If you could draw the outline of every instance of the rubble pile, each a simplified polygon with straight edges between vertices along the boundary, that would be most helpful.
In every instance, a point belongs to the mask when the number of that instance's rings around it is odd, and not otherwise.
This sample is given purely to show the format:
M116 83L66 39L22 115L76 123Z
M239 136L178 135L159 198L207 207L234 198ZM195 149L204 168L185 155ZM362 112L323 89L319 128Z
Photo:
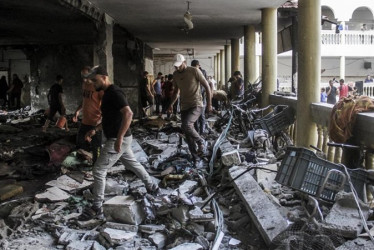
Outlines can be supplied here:
M160 117L132 124L134 138L132 148L137 160L145 167L160 188L157 193L148 193L144 183L131 172L127 171L119 160L108 172L105 190L105 201L103 205L105 220L94 219L80 222L78 218L86 206L90 206L92 201L92 154L81 150L76 151L71 142L77 130L73 128L69 132L58 129L44 135L41 131L41 122L37 119L15 124L0 125L0 130L13 131L12 138L1 133L1 144L18 153L1 155L0 182L11 191L0 191L0 245L0 249L22 249L31 247L42 249L234 249L332 249L355 244L358 248L370 245L367 239L358 238L364 227L350 194L338 193L335 203L322 202L312 203L313 199L276 182L275 178L285 151L281 149L275 151L267 131L259 129L243 134L227 124L216 130L212 129L204 136L209 146L209 152L204 160L204 166L198 169L194 167L178 121L166 121ZM43 180L31 197L24 197L28 190L22 181L36 180ZM372 211L365 203L360 204L366 220L370 219ZM208 118L211 127L221 119L217 116ZM29 147L20 146L15 138L30 142ZM47 181L44 177L47 171L54 173Z

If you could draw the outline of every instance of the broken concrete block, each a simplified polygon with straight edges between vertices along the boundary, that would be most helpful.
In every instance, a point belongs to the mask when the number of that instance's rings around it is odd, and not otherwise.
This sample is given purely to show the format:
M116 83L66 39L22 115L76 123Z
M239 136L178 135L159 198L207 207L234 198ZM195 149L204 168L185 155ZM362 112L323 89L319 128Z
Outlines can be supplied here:
M169 135L168 138L168 142L171 144L175 144L179 142L179 135L174 133L173 133Z
M132 196L116 196L107 201L103 205L104 213L106 217L110 217L114 221L127 224L138 225L143 221L144 217L144 213L140 205L136 202Z
M90 250L106 250L106 248L96 241L95 241L92 246L92 249Z
M3 201L10 198L15 196L23 192L23 187L19 185L11 184L0 188L0 201Z
M149 224L145 225L140 225L139 228L141 232L145 233L152 234L156 232L163 231L165 230L165 225L158 225L152 224Z
M63 217L64 221L69 221L71 219L76 218L82 214L80 213L72 213L70 214L69 214Z
M72 192L84 189L91 185L93 182L85 180L84 179L83 183L80 183L66 175L62 175L64 176L61 176L55 180L50 181L45 184L48 186L52 186L57 187L63 190L68 192Z
M183 224L187 222L189 218L188 215L189 210L187 206L183 205L181 206L179 206L172 209L172 216L176 219L181 223Z
M177 154L178 150L178 148L173 145L168 147L159 155L161 156L160 160L163 161L171 157L176 154Z
M111 222L106 222L104 226L108 228L116 229L121 230L122 230L130 232L138 232L138 226L136 225L132 225L119 223Z
M129 241L127 241L121 245L115 248L115 250L127 250L131 249L144 250L156 250L158 249L154 246L152 246L152 244L148 239L142 238L134 238L133 240Z
M210 245L209 241L205 238L202 236L198 236L195 238L195 242L202 246L204 250L205 249L209 249Z
M206 213L204 214L199 207L195 207L194 209L189 211L189 218L193 221L209 221L214 219L214 218L213 214L209 213Z
M77 232L73 231L66 231L59 237L58 244L65 245L67 245L74 241L78 240L80 236L79 235Z
M54 202L63 201L69 199L71 195L70 195L64 191L57 187L50 187L52 188L48 188L45 192L38 194L35 195L35 200L36 200L40 202L46 202L44 201Z
M226 139L221 143L221 145L219 147L220 152L223 154L223 153L235 150L234 146Z
M148 157L147 155L139 144L137 140L134 139L132 142L132 145L131 145L133 153L134 153L135 157L139 163L143 164L148 162Z
M372 241L370 239L362 238L359 237L359 238L349 241L347 241L342 245L336 248L336 250L345 250L349 249L360 250L365 250L374 249L374 245Z
M263 191L258 184L254 179L251 174L247 172L234 181L234 186L238 194L244 202L246 209L255 225L261 234L266 244L270 245L272 241L276 236L287 228L288 224L285 218L284 219L277 207L273 204ZM235 179L235 178L246 170L246 168L235 166L229 169L229 175L231 179Z
M203 235L204 231L204 225L199 224L194 222L192 222L188 224L187 227L188 230L196 234L197 235Z
M241 241L234 238L231 238L229 242L229 245L232 246L236 246L240 244L241 242Z
M170 249L171 250L187 250L185 249L192 250L202 250L203 248L200 244L194 243L184 243L182 244Z
M360 234L363 228L363 225L352 193L339 192L336 196L335 202L332 208L329 213L325 219L325 221L322 225L323 228L327 230L343 236L347 238L357 238L358 234ZM364 203L360 200L360 206L366 221L368 219L369 213L369 206Z
M97 226L101 224L102 222L102 220L92 219L91 220L85 221L77 221L77 225L81 228L92 228Z
M266 190L271 190L272 184L274 182L277 172L276 172L278 169L276 164L269 164L261 167L268 169L273 171L268 171L260 169L257 169L256 172L257 180L258 184L262 185L265 191Z
M129 188L132 190L142 187L146 186L145 185L143 181L139 179L136 180L131 182Z
M232 151L226 152L222 154L221 159L221 161L224 166L228 166L239 165L241 163L241 159L238 150L234 150Z
M81 241L77 240L70 243L66 248L66 250L91 250L92 244L93 246L94 241Z
M105 191L105 195L122 195L128 191L128 185L127 182L125 186L125 184L119 184L118 182L111 178L109 178L106 180Z
M129 232L121 230L109 228L105 228L101 233L110 243L116 245L120 245L124 242L133 239L136 235L138 233L134 232Z
M155 244L158 249L162 249L165 245L167 238L165 234L158 232L155 233L149 236L150 241Z
M199 184L195 181L189 180L187 180L183 182L179 187L179 192L183 194L184 193L189 193L193 191L198 185Z

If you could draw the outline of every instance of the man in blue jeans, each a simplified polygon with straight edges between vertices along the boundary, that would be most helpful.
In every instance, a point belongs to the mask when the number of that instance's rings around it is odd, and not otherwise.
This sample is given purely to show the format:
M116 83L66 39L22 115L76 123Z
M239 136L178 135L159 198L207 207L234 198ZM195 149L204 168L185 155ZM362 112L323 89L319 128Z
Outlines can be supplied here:
M169 109L171 113L174 104L179 94L180 94L181 115L181 120L182 124L181 127L185 134L188 146L193 158L195 167L199 168L202 166L201 157L206 152L206 143L204 140L194 128L194 124L201 114L203 110L203 101L201 93L201 86L205 88L206 92L207 103L206 108L208 112L212 112L211 97L211 91L208 83L202 73L198 68L187 66L185 60L184 56L180 54L176 54L174 58L174 65L175 71L173 75L175 89Z
M99 157L93 167L94 184L93 191L94 200L92 208L86 208L82 214L78 219L83 221L95 218L103 219L103 215L102 204L104 200L104 194L107 171L119 160L123 163L126 169L133 172L145 183L146 187L149 192L154 192L158 190L157 184L153 183L151 178L145 169L136 159L131 149L132 137L130 126L133 114L123 91L117 86L112 84L109 79L107 72L102 66L94 66L86 77L94 84L96 91L104 90L101 107L102 115L102 123L98 126L87 133L87 137L91 137L99 130L103 130L104 134L107 139Z

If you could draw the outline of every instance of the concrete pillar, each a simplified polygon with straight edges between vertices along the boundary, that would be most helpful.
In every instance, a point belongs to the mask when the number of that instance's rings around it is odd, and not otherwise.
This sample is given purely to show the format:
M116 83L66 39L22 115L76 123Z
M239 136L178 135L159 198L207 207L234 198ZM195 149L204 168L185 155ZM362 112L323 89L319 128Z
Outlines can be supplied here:
M239 43L239 39L231 39L231 72L232 74L236 71L240 70L240 66Z
M217 82L218 80L218 74L217 73L218 69L217 64L217 56L214 56L214 78Z
M231 45L225 45L225 75L224 80L226 85L227 84L228 80L231 76L232 75L231 70Z
M100 65L106 68L110 79L113 84L113 56L112 52L113 38L113 30L114 24L113 20L109 15L105 14L102 21L96 25L97 28L96 33L96 37L94 45L94 65Z
M225 52L222 48L220 51L221 63L220 67L221 69L221 86L224 87L225 85L226 80L225 77Z
M341 56L340 59L340 79L345 79L345 56Z
M248 87L248 83L254 83L257 77L256 76L256 36L255 27L252 25L248 25L244 27L244 75L245 89L249 88Z
M299 13L298 17L299 23L298 37L299 43L298 65L299 75L298 73L297 110L296 146L310 147L308 145L316 145L317 138L316 127L315 123L312 120L311 109L310 107L312 103L319 102L319 87L321 70L321 30L321 0L316 0L312 1L308 0L299 0Z
M296 93L297 86L297 82L298 62L298 24L297 17L295 16L293 17L292 18L292 36L291 41L293 49L292 52L292 77L291 82L292 80L292 85L291 92Z
M263 32L262 37L262 72L262 99L261 103L262 107L264 107L270 104L269 99L269 95L274 93L276 91L277 73L277 9L271 8L262 9L262 28Z
M217 85L217 89L221 89L222 82L221 81L221 72L220 70L221 66L220 68L221 62L221 58L220 53L217 53L216 58L217 56L217 79L216 77Z
M260 65L262 61L261 56L256 56L256 73L255 71L256 80L260 75L260 66L262 65Z

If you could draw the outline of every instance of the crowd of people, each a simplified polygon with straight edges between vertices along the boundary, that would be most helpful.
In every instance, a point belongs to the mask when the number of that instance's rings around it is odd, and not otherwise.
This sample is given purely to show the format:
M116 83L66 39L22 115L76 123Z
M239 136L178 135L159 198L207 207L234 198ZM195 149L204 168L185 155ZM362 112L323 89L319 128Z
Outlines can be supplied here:
M22 89L24 86L24 84L17 74L13 74L11 84L9 85L4 74L0 79L0 104L2 109L20 109L21 107L21 99Z
M321 88L320 101L321 102L323 102L331 104L335 104L337 101L349 96L353 96L357 94L357 88L355 87L353 82L348 82L350 83L346 84L344 79L340 79L338 82L334 77L332 80L329 80L329 86L325 88ZM339 83L338 87L334 86L335 83Z

